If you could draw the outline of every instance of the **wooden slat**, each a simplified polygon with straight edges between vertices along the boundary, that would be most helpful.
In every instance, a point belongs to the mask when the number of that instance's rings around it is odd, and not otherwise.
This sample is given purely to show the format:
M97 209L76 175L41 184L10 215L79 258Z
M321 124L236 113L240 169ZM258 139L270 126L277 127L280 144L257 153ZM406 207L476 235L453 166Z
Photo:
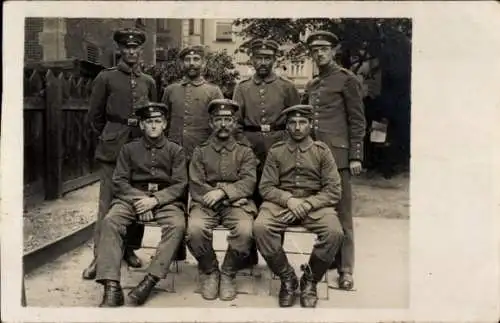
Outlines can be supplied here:
M67 181L63 183L62 192L62 194L66 194L77 189L81 188L96 182L99 180L99 175L96 173L93 173L85 175L72 180Z
M46 171L45 182L46 186L45 191L47 199L55 199L61 196L62 182L61 148L62 144L61 129L61 123L62 119L61 115L62 95L62 90L61 75L56 76L49 70L46 76L47 84L46 93L46 100L47 104L46 113L46 151L46 160L45 165Z

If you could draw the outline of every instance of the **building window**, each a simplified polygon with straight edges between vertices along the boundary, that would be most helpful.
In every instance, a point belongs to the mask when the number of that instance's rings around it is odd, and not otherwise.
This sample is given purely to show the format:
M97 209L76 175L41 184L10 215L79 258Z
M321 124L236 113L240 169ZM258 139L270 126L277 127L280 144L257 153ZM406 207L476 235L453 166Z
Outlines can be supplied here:
M233 41L232 22L217 22L216 25L216 41L220 41L231 42Z
M157 32L161 33L164 32L168 32L169 30L168 23L168 19L157 19Z
M43 31L43 18L25 18L25 40L24 45L25 61L41 61L43 58L43 52L42 47L39 43L39 33Z
M99 64L99 49L96 45L89 43L87 43L86 48L86 60L93 63Z
M189 19L189 23L188 28L189 35L194 35L194 26L195 22L194 19Z

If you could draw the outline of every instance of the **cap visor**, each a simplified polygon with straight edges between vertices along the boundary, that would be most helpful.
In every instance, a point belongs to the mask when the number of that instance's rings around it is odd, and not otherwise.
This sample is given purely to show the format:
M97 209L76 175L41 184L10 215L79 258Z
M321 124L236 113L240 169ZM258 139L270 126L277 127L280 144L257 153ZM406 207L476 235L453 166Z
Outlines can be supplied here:
M274 55L275 53L275 51L268 49L256 49L252 51L254 53L252 54L269 55Z
M310 47L315 46L330 46L334 45L330 42L325 40L316 40L312 41L309 45Z

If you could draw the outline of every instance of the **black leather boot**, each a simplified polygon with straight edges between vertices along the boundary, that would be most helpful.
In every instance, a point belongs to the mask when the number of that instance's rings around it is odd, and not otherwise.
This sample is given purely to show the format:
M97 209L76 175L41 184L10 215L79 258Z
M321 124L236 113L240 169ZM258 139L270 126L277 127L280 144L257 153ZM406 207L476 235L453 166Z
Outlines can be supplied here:
M138 268L142 267L142 263L140 259L139 259L132 248L126 247L123 258L129 266L134 268Z
M90 280L95 279L96 275L96 258L94 257L92 261L87 268L83 271L82 276L83 279Z
M124 305L124 297L122 289L119 282L115 281L108 280L103 282L104 288L104 292L101 304L100 303L99 307L118 307Z
M326 271L327 271L330 264L329 262L325 262L319 258L312 254L310 258L309 263L300 267L304 272L300 280L300 303L302 307L311 308L315 308L318 300L317 291L317 284L322 278Z
M273 256L264 257L269 267L274 274L280 277L281 283L279 294L279 307L290 307L295 305L296 297L296 291L298 287L298 280L293 268L291 267L283 250L282 250Z
M157 277L147 274L143 279L136 287L129 292L128 296L134 304L138 305L142 305L146 301L154 287L160 279Z

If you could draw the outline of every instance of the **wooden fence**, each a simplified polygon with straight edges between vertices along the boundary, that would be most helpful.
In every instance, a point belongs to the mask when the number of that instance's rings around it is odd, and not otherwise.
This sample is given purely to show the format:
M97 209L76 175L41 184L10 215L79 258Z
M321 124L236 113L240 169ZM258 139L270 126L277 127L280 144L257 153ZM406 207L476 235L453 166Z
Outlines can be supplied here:
M46 199L56 199L65 193L93 182L97 180L94 152L97 139L92 133L87 125L86 118L89 106L89 99L93 79L103 67L89 62L78 60L69 60L65 61L48 62L26 65L24 71L24 181L25 197L36 195L42 196Z

